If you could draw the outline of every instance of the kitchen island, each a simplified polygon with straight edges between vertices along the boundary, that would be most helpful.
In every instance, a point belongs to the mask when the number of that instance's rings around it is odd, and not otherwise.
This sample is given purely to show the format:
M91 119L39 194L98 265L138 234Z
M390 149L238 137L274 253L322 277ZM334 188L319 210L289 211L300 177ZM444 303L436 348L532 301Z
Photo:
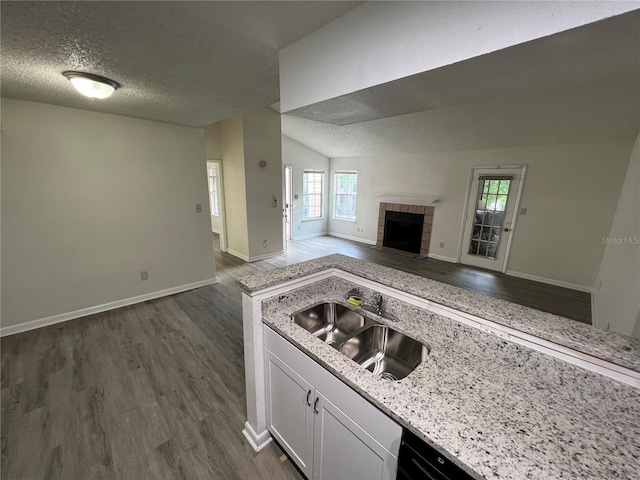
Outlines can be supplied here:
M242 279L247 387L248 419L244 432L257 450L267 442L264 368L264 330L267 326L402 427L410 430L476 478L537 479L566 478L634 478L640 470L640 394L637 369L640 362L636 340L578 324L562 318L344 256L334 255ZM373 315L375 320L428 345L431 350L425 361L404 379L395 382L372 374L293 322L291 315L318 303L330 301L347 306L345 294L353 288L362 290L364 298L381 291L387 299L388 318Z

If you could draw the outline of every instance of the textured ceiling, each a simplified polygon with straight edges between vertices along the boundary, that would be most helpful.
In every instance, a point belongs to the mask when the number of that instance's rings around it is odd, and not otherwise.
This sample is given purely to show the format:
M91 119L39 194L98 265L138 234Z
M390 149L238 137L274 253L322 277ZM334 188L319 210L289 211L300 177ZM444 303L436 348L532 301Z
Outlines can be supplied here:
M5 2L1 2L1 68L2 96L198 127L277 102L279 97L278 50L294 42L356 6L359 2L110 2ZM60 72L65 70L87 71L116 80L123 86L108 101L93 101L79 96Z
M329 157L365 156L436 151L469 150L569 143L581 143L635 139L640 129L640 11L630 13L554 35L487 55L306 107L282 116L283 134Z
M454 106L342 126L318 122L289 115L282 115L282 130L283 134L330 158L395 155L393 154L455 151L614 141L635 139L640 131L640 83L637 75L630 74L614 78L607 78L576 87L548 88L524 94L503 96L469 104Z
M535 91L551 87L555 88L582 84L607 77L614 77L634 72L637 76L640 72L640 10L638 10L491 53L317 103L284 113L326 123L345 125L434 109L477 102L486 99Z

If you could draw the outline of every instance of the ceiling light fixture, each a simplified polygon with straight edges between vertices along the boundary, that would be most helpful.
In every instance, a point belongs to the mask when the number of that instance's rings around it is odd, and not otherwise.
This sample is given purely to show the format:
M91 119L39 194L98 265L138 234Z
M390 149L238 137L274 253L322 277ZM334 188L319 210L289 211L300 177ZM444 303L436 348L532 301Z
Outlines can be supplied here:
M112 95L115 90L120 87L120 84L110 79L93 74L73 71L66 71L61 73L68 79L78 92L87 97L94 99L105 99Z

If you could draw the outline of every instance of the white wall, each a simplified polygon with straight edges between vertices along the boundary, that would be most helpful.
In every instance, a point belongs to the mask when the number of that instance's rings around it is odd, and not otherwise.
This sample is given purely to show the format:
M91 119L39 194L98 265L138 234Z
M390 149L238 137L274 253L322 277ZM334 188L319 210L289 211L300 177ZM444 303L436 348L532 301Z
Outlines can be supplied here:
M204 136L202 130L112 115L2 98L2 325L7 327L197 282L212 281L215 275L206 189ZM141 270L148 270L149 280L140 281ZM203 204L203 213L196 213L196 203Z
M249 259L249 245L245 177L244 144L243 122L241 117L235 117L220 122L220 148L224 180L225 209L227 245L228 252L245 259Z
M293 207L292 224L293 240L322 235L328 233L329 183L329 158L286 136L282 136L282 152L283 164L292 166L293 175L292 180ZM303 209L303 173L305 169L325 170L325 181L324 190L326 194L323 200L323 210L324 214L322 219L302 221ZM294 199L297 194L299 199Z
M634 335L640 339L640 140L638 136L631 156L611 229L602 241L606 245L596 285L595 296L596 316L597 326L628 335Z
M251 261L283 252L283 207L282 203L283 187L282 154L280 114L268 108L264 108L258 111L242 114L244 141L245 173L249 257ZM265 161L266 165L263 169L259 165L260 161Z
M518 217L507 270L588 287L594 285L604 250L601 238L609 232L633 142L611 142L606 143L449 152L426 152L421 154L387 155L372 157L330 159L331 174L337 170L358 170L357 223L350 223L329 219L329 231L374 242L376 237L379 201L375 192L403 192L440 198L435 210L430 253L457 260L468 179L472 165L527 164L528 168L520 206L527 209L527 215ZM439 242L444 242L444 248L439 248Z
M527 2L367 2L280 51L280 95L281 111L286 112L304 106L492 52L639 8L637 2Z

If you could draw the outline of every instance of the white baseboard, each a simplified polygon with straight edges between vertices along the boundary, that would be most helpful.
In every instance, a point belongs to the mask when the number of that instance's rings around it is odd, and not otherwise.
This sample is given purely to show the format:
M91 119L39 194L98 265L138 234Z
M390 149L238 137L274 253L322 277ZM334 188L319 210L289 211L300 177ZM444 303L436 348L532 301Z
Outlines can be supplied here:
M507 275L552 285L593 294L594 291L593 288L571 283L553 279L538 276L525 273L507 270L505 273Z
M285 250L282 250L277 252L261 255L250 257L249 258L249 262L252 262L269 258L279 255L283 254Z
M243 434L249 442L255 451L258 452L268 445L272 440L272 438L268 430L265 429L263 432L258 435L256 433L248 422L245 422L245 427L242 431Z
M426 256L429 258L432 258L436 260L439 260L451 263L458 263L458 261L456 258L439 255L430 253Z
M294 236L293 241L302 240L328 235L326 231L322 232L321 232L310 234L299 236Z
M376 241L374 241L366 239L359 237L351 236L335 232L329 232L328 235L336 237L354 241L371 245L376 245Z
M247 262L251 261L250 260L248 256L240 253L228 248L226 253L228 253L241 259Z
M25 322L15 325L0 328L0 336L6 336L15 334L87 316L162 297L217 283L217 278L203 280L141 295L81 309L65 313L43 318Z

